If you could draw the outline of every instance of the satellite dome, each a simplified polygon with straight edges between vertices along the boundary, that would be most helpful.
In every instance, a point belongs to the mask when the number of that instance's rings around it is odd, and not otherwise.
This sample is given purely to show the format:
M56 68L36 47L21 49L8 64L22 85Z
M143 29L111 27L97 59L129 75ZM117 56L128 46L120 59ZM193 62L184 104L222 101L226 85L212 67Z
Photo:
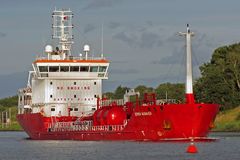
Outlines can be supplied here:
M84 52L89 52L90 50L90 46L86 44L85 46L84 44Z
M45 47L45 51L46 53L50 53L53 52L53 47L50 45L46 45Z

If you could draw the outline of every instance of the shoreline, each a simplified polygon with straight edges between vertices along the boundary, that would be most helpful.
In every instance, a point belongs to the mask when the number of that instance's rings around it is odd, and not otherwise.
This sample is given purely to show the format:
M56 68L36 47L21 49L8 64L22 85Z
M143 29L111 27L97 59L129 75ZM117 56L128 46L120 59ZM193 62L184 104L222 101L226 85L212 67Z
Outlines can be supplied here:
M1 130L0 128L0 132L26 132L23 130Z

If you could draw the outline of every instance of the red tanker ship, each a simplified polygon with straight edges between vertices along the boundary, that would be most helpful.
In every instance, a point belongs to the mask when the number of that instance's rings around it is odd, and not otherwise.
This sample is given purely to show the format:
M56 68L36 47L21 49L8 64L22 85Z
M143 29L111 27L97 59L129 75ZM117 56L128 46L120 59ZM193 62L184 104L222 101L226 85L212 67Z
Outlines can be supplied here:
M102 79L108 79L108 73L109 61L101 53L100 57L90 57L90 45L84 45L84 53L76 57L71 56L72 34L72 12L69 10L55 10L52 15L53 17L53 38L59 40L59 43L54 50L52 45L47 45L45 48L46 57L40 57L33 62L33 71L29 72L28 84L26 88L20 89L18 93L19 98L17 119L22 127L31 139L48 140L80 140L84 141L103 140L135 140L139 141L146 140L154 141L173 140L188 140L192 139L199 140L206 140L209 131L213 126L214 120L219 108L217 104L196 103L194 97L192 85L191 39L193 34L187 26L187 32L179 34L186 37L186 52L187 56L186 67L186 102L181 104L171 99L157 100L155 94L145 94L143 99L139 100L139 93L131 89L126 91L123 99L114 100L110 100L102 98ZM131 96L135 96L135 102L129 100Z

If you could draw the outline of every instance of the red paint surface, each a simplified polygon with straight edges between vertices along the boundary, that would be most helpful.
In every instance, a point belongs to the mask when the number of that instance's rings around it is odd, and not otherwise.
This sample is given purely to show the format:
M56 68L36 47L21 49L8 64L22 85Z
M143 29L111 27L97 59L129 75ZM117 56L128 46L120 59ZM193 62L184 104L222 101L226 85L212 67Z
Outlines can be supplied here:
M105 131L94 130L88 131L49 131L49 127L54 118L55 121L70 122L76 121L77 117L72 117L68 116L64 117L43 117L40 113L30 114L20 114L16 116L20 124L27 133L32 139L56 139L63 140L67 139L72 140L141 140L149 140L153 141L170 140L190 140L193 136L195 140L200 139L205 139L214 120L219 108L217 104L198 104L194 103L182 104L172 104L156 105L156 103L140 105L132 105L132 108L126 107L125 111L128 116L127 123L122 131L115 131L111 130ZM93 126L99 126L114 125L116 121L111 119L107 122L104 118L104 112L109 111L114 107L110 106L99 107L92 117L82 118L81 122L92 120ZM114 112L114 109L112 113L119 114L121 111ZM120 119L127 118L120 116ZM116 123L119 124L120 120Z
M194 94L188 94L186 93L185 95L186 99L186 103L189 104L194 104L195 103Z

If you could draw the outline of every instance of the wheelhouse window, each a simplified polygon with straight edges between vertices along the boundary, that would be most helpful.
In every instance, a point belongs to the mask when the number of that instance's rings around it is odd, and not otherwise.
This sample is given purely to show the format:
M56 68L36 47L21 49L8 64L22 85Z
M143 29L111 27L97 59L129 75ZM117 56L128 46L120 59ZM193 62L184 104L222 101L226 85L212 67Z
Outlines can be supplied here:
M98 77L104 77L104 73L100 73L99 72Z
M39 71L42 72L48 72L48 66L39 66Z
M89 68L89 66L81 66L80 68L80 72L88 72Z
M99 72L105 72L107 68L107 66L100 66L99 68Z
M78 111L78 108L74 108L74 111Z
M60 71L63 72L69 72L69 66L60 66Z
M51 110L53 113L55 111L55 107L52 107Z
M70 72L79 72L79 66L70 66Z
M98 72L98 66L90 66L90 72Z
M58 72L59 70L59 66L49 66L49 72Z

